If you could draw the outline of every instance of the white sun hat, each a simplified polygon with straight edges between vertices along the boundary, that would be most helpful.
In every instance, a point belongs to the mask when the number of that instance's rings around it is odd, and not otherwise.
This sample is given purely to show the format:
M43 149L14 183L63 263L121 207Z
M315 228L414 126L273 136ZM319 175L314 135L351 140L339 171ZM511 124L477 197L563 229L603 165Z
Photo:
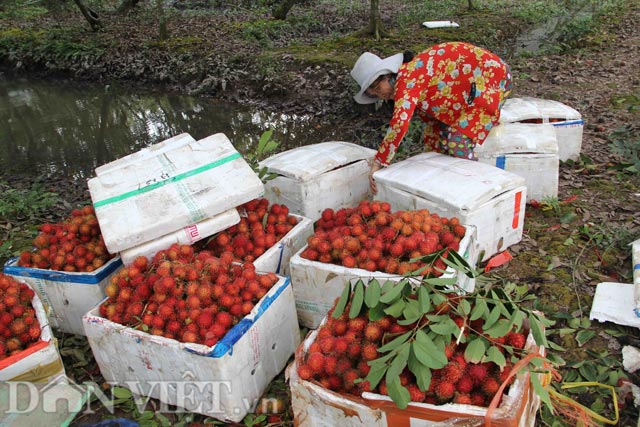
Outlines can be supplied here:
M365 52L359 57L350 73L353 78L360 86L360 91L354 97L355 101L361 104L368 104L376 102L377 98L371 97L364 93L377 78L382 75L391 73L396 74L403 60L403 54L401 53L382 59L376 55L369 52Z

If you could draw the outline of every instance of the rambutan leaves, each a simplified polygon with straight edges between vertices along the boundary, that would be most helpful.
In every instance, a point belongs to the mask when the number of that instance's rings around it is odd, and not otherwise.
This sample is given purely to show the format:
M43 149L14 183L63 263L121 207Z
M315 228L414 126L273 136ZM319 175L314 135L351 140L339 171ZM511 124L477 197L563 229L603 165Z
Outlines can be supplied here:
M492 370L506 370L530 351L524 348L526 334L530 332L538 345L547 346L544 328L553 324L540 313L526 308L525 303L531 299L516 284L508 283L496 287L484 280L476 281L476 292L464 293L456 285L456 277L419 278L408 274L395 280L380 281L375 279L362 279L347 284L331 316L336 319L342 316L350 318L363 317L373 322L391 318L392 326L384 329L381 341L376 341L377 355L367 359L370 368L364 379L372 391L380 385L400 409L406 407L416 386L423 393L439 396L438 403L446 402L460 377L443 368L455 364L459 372L463 365L493 366ZM453 257L450 264L456 269L461 268ZM477 389L491 388L485 384L474 384ZM522 328L526 321L527 329ZM449 382L443 382L445 376Z

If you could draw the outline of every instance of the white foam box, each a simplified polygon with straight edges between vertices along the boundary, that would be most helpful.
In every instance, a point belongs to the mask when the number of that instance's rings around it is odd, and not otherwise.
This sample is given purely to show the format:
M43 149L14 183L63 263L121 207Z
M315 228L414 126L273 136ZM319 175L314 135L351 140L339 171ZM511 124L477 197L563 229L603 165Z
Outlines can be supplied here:
M299 427L358 427L362 426L373 427L429 427L484 426L487 409L479 406L453 403L440 405L421 403L411 403L404 409L399 409L389 397L374 393L364 393L360 396L338 393L322 387L319 383L303 380L297 375L297 366L303 362L305 354L317 336L317 331L311 331L295 353L295 360L286 368L286 375L290 386L294 424ZM528 372L516 377L507 394L503 395L502 402L493 412L492 425L504 427L534 427L541 398L531 389ZM528 348L535 348L535 343L530 335L526 344Z
M390 280L399 281L403 276L381 272L375 272L358 268L349 268L339 265L305 259L300 256L306 245L290 259L290 275L294 291L298 320L302 326L313 329L317 328L331 307L335 305L335 300L339 298L348 282L353 283L360 279L368 279L375 278L382 281ZM458 253L464 258L471 267L475 269L478 255L475 240L476 232L475 227L468 227L466 235L460 242ZM473 291L475 284L475 279L471 278L460 272L448 267L441 277L458 277L457 285L466 291Z
M558 101L529 97L521 97L519 98L508 98L505 102L501 111L500 123L533 122L539 122L543 124L552 124L557 133L559 161L578 160L581 150L584 122L580 113L573 108Z
M38 383L46 383L60 381L66 381L64 366L58 350L56 340L52 333L46 313L41 300L36 292L32 301L32 305L41 328L40 340L24 350L0 361L0 381L20 381ZM24 284L24 280L16 279Z
M525 184L527 188L527 202L534 200L540 201L546 198L557 198L558 192L559 168L558 146L555 128L550 124L537 125L517 123L508 123L493 127L483 145L476 145L474 151L479 161L519 175L525 178Z
M110 321L100 316L98 306L82 318L86 334L96 360L103 376L107 382L126 387L136 394L155 398L166 404L176 405L189 411L227 421L240 422L255 406L269 384L282 370L300 342L300 334L296 314L292 287L288 278L281 278L245 318L237 324L213 348L198 344L187 344L163 337L151 335Z
M174 144L162 143L158 149L142 153L134 153L116 161L116 165L108 164L96 169L96 176L87 182L103 238L110 253L116 253L153 240L226 211L263 195L264 186L259 178L224 134L219 133L194 142L174 138Z
M464 226L474 225L477 230L477 241L482 261L520 241L522 237L526 202L526 187L524 178L518 175L484 163L449 156L429 151L401 161L380 170L374 174L378 191L374 198L391 204L393 210L414 210L427 209L431 212L448 218L457 217Z
M120 257L125 265L130 265L139 256L144 256L151 259L158 252L169 247L174 243L190 245L220 231L236 224L240 221L240 216L237 210L234 208L197 223L189 225L159 238L125 250L120 252Z
M307 238L314 233L312 221L308 218L293 214L290 214L298 220L297 224L273 246L267 250L260 256L253 263L257 271L272 272L284 276L289 276L290 272L290 259L296 252L306 245Z
M44 304L49 321L52 327L63 332L84 335L84 329L82 323L82 316L106 297L104 290L110 279L123 265L120 257L116 256L108 261L101 267L92 272L69 272L23 267L17 266L18 258L11 258L4 266L3 272L28 285L35 290Z
M319 219L323 210L327 208L337 209L355 206L370 195L368 176L376 151L348 142L333 141L314 144L296 148L271 156L260 163L260 167L266 167L269 172L277 174L276 178L270 180L265 183L265 197L271 203L284 204L294 213L309 218L314 222Z

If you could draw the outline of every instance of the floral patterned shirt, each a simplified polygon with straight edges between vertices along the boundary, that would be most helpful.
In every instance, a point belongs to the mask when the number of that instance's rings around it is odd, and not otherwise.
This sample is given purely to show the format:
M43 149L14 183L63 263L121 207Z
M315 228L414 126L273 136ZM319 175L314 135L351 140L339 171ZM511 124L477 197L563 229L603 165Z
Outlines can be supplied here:
M461 42L449 42L436 45L414 57L412 61L402 64L397 74L395 85L394 110L390 125L376 155L376 160L383 165L390 164L408 128L412 117L415 111L427 125L425 132L425 142L432 151L439 151L439 125L442 123L472 139L475 143L482 144L486 138L490 130L499 120L501 106L509 92L505 88L510 81L508 66L496 55L473 45Z

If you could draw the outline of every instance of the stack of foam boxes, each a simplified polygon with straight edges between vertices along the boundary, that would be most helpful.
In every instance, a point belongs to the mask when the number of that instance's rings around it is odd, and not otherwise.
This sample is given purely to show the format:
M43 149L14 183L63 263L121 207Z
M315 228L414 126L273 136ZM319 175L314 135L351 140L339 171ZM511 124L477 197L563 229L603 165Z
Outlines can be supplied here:
M258 272L273 272L279 275L279 280L251 311L214 346L181 342L120 325L100 316L98 305L83 316L83 327L103 376L108 382L132 388L134 393L159 399L162 403L174 405L224 421L238 422L254 408L259 398L276 375L281 372L300 341L300 336L291 283L286 274L289 256L312 231L311 220L298 216L298 224L279 242L254 262ZM96 169L96 177L89 180L89 188L105 243L110 252L119 252L126 266L140 255L150 257L174 243L190 244L211 236L238 223L240 219L237 207L264 194L264 185L224 134L215 134L197 141L187 134L182 134Z
M579 112L572 108L557 101L528 97L511 98L506 101L501 113L500 125L493 128L484 143L476 146L475 152L480 162L487 163L524 177L527 190L527 202L534 200L540 201L546 198L556 198L558 194L559 163L570 160L577 161L579 157L582 143L583 121Z
M481 255L485 259L519 241L522 237L526 191L524 178L487 164L454 158L434 153L427 153L392 165L375 173L378 190L375 199L391 203L392 211L427 209L444 217L458 217L467 230L458 251L473 268ZM300 212L317 221L325 208L356 207L361 200L370 198L368 176L374 153L348 143L331 142L292 150L262 162L279 177L267 183L266 196L276 201L286 200ZM296 352L296 361L287 368L291 391L294 416L300 426L355 426L425 425L454 418L482 419L487 410L469 405L447 405L443 407L421 404L410 404L406 410L400 410L386 396L370 395L358 397L336 393L298 377L296 367L317 336L312 330ZM304 327L316 329L326 321L328 312L347 284L362 279L400 280L401 276L309 260L301 257L305 245L290 259L290 271L299 322ZM533 426L538 401L524 377L514 385L496 413L502 426ZM475 280L449 267L442 277L456 277L458 286L468 291L474 290Z

